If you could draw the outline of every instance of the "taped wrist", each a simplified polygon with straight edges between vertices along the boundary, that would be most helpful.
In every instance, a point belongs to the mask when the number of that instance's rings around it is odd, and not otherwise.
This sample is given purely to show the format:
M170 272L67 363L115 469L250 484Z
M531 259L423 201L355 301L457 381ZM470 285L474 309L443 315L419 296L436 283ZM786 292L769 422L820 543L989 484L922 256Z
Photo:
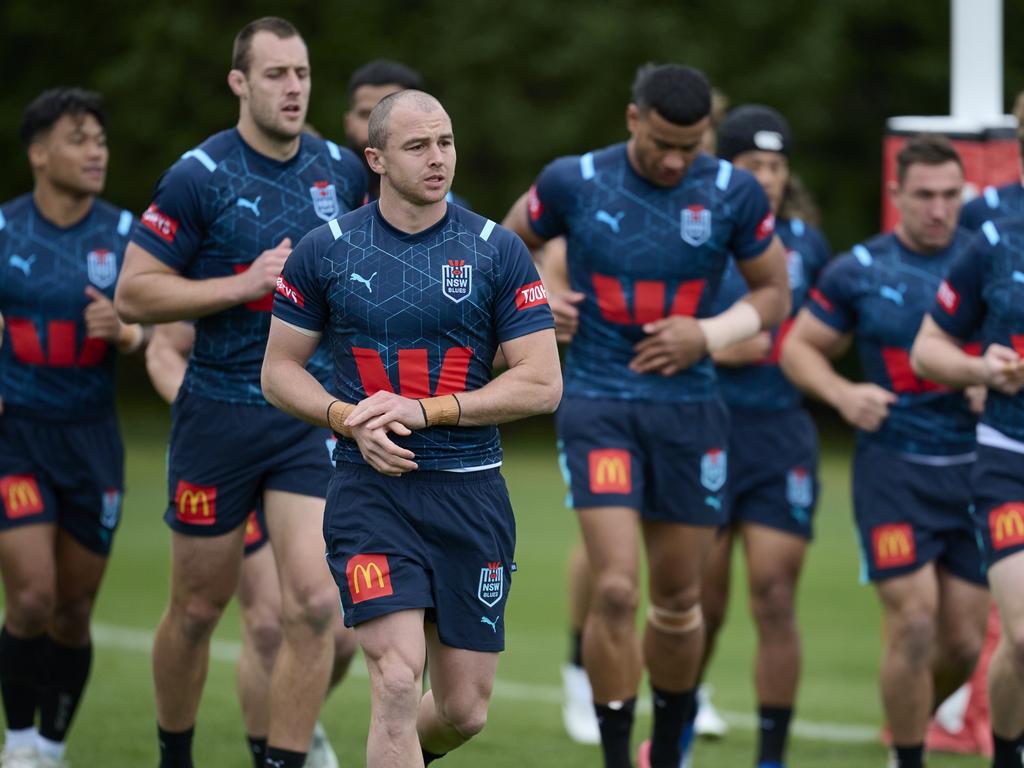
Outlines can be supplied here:
M653 605L649 605L647 617L649 624L655 629L667 634L683 635L698 630L703 624L703 616L701 607L699 603L684 611L674 611Z
M352 431L350 427L345 424L345 420L355 407L353 404L346 403L340 400L334 400L329 405L327 409L327 417L328 423L333 432L348 439L352 439Z
M423 413L426 427L441 426L457 426L461 417L461 405L458 398L453 394L438 397L426 398L419 400Z
M746 301L740 300L725 311L713 317L697 320L705 338L708 353L713 353L754 336L761 330L762 324L761 318L756 308Z

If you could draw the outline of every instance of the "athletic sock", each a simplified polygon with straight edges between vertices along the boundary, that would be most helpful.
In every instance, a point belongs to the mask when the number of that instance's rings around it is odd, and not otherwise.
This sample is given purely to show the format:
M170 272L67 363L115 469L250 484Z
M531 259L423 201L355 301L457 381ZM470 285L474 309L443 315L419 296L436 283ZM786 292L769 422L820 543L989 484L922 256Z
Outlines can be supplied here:
M58 742L41 736L37 736L36 741L36 750L39 755L44 756L59 764L63 759L66 750L66 746L65 742Z
M42 670L41 655L45 647L45 634L30 638L19 638L9 633L5 625L0 632L0 688L8 729L15 731L34 729L36 712L42 680Z
M430 752L426 750L421 748L424 764L424 765L428 765L434 761L444 757L445 753L438 754Z
M605 768L632 768L630 752L630 739L634 716L636 697L627 700L594 705L600 731Z
M783 762L793 711L793 707L779 707L760 705L759 710L759 741L758 764L773 763L781 764Z
M570 633L570 663L575 666L581 668L583 667L582 658L582 631L574 628Z
M264 768L267 749L267 737L255 737L247 734L248 744L252 755L255 768Z
M893 748L895 759L895 768L923 768L924 744L915 744L917 745L899 746L895 744Z
M686 724L693 718L696 706L696 688L681 692L672 692L661 690L652 684L653 716L653 725L650 758L652 768L659 768L663 766L674 768L679 765L681 754L680 738Z
M91 644L80 648L66 647L47 636L44 641L46 645L46 656L49 668L49 675L40 697L40 736L54 742L64 742L73 717L80 702L90 671L93 652Z
M178 732L166 731L158 726L158 730L160 753L160 759L159 768L194 768L192 760L192 744L194 733L194 726L184 731Z
M994 750L992 768L1020 768L1022 764L1022 750L1024 750L1024 733L1013 739L1005 739L993 732Z
M7 729L3 746L5 750L11 751L22 748L35 747L38 737L37 729L33 726L25 729Z
M299 752L268 746L266 753L266 759L265 764L266 768L303 768L306 758L307 752Z

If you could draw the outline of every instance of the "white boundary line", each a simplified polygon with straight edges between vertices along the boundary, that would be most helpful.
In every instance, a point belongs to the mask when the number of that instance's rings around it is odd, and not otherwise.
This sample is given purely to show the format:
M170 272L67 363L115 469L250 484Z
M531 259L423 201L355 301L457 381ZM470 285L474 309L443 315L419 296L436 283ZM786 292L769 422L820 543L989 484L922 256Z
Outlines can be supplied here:
M796 719L792 731L795 736L810 740L844 744L879 743L880 732L878 727L854 724L826 722L815 722ZM153 636L151 631L96 622L91 625L94 644L102 648L147 653L151 652ZM498 679L495 683L493 696L500 699L555 705L561 705L563 700L562 689L555 685L530 684ZM233 663L237 661L241 643L214 639L211 645L211 659L222 662ZM758 718L748 713L719 710L722 716L730 726L743 730L756 730ZM356 664L351 667L349 674L365 679L367 673L361 664ZM640 709L649 711L649 702L643 702Z

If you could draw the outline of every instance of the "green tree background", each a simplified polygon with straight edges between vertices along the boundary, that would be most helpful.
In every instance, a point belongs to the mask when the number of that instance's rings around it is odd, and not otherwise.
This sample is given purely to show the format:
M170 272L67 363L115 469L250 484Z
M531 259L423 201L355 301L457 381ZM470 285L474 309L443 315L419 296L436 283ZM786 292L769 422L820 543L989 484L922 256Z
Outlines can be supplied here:
M309 44L315 82L309 119L327 136L341 141L347 77L360 63L377 56L395 57L419 68L452 113L460 155L456 187L480 212L499 218L542 167L554 157L602 146L625 137L623 114L633 73L645 61L675 61L701 67L734 104L753 101L774 105L790 118L797 140L794 165L821 204L826 232L837 250L873 233L879 225L881 135L887 115L948 113L950 22L947 0L775 0L625 0L497 3L492 0L397 0L270 3L257 0L229 5L154 0L150 2L5 0L0 5L0 69L8 86L0 92L0 153L7 171L0 176L0 200L28 190L31 180L17 137L18 118L25 104L44 87L75 83L103 92L109 105L112 158L106 198L141 212L158 177L185 149L235 121L238 108L225 83L233 35L244 22L262 15L283 15L299 25ZM1024 49L1008 36L1005 51L1006 104L1024 84ZM1024 28L1024 3L1008 0L1004 12L1007 32Z

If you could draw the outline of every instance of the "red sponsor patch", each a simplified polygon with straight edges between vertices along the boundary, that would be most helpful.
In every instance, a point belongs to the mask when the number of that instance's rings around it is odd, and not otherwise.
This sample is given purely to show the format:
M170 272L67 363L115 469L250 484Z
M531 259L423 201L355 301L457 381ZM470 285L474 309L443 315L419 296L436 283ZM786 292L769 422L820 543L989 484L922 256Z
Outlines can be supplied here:
M916 550L913 531L909 523L887 524L874 527L871 532L872 540L872 546L876 567L881 569L905 566L913 564L916 560Z
M528 210L530 221L537 221L543 213L544 207L537 193L536 184L530 187L528 195Z
M244 546L249 547L253 546L261 542L264 537L263 531L260 525L256 510L252 510L247 517L245 527L244 542Z
M163 212L153 202L142 215L142 223L148 228L164 240L168 242L173 242L175 238L179 225L178 221Z
M349 559L346 568L346 574L352 602L357 603L376 598L392 595L394 591L390 577L390 571L387 556L382 554L358 554Z
M628 494L632 491L631 472L631 463L629 451L622 449L596 449L590 451L588 456L590 492L597 494Z
M301 308L304 307L304 298L301 293L284 279L282 275L277 278L276 292L288 299Z
M216 486L202 486L179 480L174 497L177 520L186 524L203 526L214 525L216 521L216 504L217 490Z
M834 312L834 306L830 300L816 288L812 288L809 293L810 298L821 307L821 308L830 313Z
M944 279L938 289L936 296L937 301L948 314L953 315L956 313L960 302L960 296L952 286Z
M995 550L1000 550L1024 544L1024 501L1014 501L998 506L989 513L989 525L992 543Z
M756 230L756 239L760 240L769 237L774 233L776 220L774 214L769 211L759 223Z
M0 492L7 518L12 520L34 515L41 514L44 510L43 498L36 480L33 475L8 475L0 479Z
M523 310L541 305L548 304L548 300L547 293L542 281L539 280L520 287L516 293L516 304L517 310Z

